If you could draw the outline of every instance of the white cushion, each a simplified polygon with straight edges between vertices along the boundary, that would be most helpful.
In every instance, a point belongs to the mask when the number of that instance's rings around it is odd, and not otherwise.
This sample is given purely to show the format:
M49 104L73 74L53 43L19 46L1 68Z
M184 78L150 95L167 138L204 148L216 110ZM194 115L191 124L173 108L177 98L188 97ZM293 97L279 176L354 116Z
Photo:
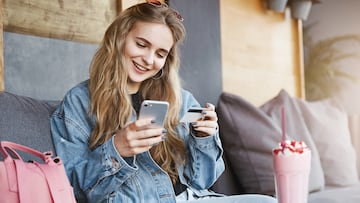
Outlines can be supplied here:
M305 121L309 131L317 147L320 157L321 164L323 168L325 179L325 184L328 186L347 186L355 184L358 182L358 175L356 163L356 154L351 141L348 118L347 113L333 100L329 99L315 102L306 102L298 99L298 102Z

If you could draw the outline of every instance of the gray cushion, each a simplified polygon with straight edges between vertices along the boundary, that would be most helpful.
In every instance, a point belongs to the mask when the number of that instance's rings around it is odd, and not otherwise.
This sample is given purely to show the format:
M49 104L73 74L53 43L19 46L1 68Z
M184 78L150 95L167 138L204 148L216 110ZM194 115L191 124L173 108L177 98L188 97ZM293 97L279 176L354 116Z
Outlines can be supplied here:
M220 97L217 109L219 120L220 134L226 156L229 158L229 165L234 172L236 180L242 187L245 193L257 193L274 195L275 191L275 187L272 162L272 149L276 147L281 138L281 129L279 116L281 107L285 106L288 116L288 121L287 132L292 139L304 141L312 149L312 165L310 177L309 191L316 191L324 188L324 175L321 166L319 156L314 143L307 129L305 124L296 108L293 104L291 97L283 90L280 94L259 108L251 104L239 96L228 93L223 93Z
M223 157L225 164L225 170L223 173L214 184L211 188L211 190L215 191L215 192L227 195L232 195L243 194L244 190L240 184L235 177L235 173L231 167L230 166L230 162L227 157L225 153L224 152Z
M6 92L0 92L0 140L3 141L5 140L28 146L42 152L49 151L54 151L50 130L49 118L52 112L55 108L55 105L50 103L23 96L21 96Z

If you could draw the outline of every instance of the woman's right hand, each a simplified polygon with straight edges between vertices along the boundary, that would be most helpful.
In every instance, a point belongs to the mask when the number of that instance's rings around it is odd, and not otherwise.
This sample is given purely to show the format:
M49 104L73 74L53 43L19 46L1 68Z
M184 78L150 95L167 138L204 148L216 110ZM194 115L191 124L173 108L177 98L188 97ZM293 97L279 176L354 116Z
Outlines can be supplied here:
M140 119L128 124L126 127L116 132L114 139L115 146L120 155L124 157L130 157L139 154L148 150L152 147L165 139L165 135L166 131L164 128L148 128L152 123L152 119Z

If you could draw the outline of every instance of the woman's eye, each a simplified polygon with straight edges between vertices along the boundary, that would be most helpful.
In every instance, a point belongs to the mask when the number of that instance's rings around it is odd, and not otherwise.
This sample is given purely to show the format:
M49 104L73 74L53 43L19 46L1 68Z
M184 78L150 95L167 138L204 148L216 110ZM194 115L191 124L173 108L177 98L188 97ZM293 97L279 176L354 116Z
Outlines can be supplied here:
M166 54L159 53L157 54L159 58L165 58L166 56Z
M158 57L161 58L166 58L168 56L168 52L164 51L160 50L162 51L157 52Z
M143 48L147 46L143 43L137 42L136 44L137 46Z

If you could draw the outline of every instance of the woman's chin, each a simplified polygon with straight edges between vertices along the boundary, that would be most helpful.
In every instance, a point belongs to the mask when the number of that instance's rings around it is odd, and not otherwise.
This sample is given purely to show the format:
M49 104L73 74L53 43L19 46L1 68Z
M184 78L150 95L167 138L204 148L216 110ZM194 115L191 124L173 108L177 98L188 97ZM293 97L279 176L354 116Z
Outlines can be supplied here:
M129 77L130 82L133 83L140 83L148 79L150 77Z

